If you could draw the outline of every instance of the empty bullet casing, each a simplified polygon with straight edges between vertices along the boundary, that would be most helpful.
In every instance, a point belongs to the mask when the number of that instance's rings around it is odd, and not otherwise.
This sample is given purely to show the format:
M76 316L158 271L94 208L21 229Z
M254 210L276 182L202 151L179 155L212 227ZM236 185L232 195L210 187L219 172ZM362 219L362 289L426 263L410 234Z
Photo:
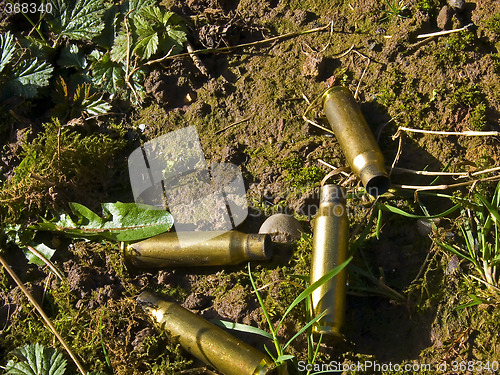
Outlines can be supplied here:
M344 192L340 186L331 184L321 187L320 194L320 202L318 212L313 221L313 244L310 283L314 283L332 269L346 261L348 242L349 225L346 212ZM312 329L316 332L326 334L340 335L339 329L343 325L346 294L345 290L346 280L346 272L343 270L334 277L313 291L311 296L312 304L312 319L325 311L326 313Z
M266 355L242 341L234 337L227 332L175 303L165 301L148 292L144 292L136 299L156 325L172 336L177 337L181 346L195 357L214 367L225 375L267 375L274 374L274 365L270 358Z
M360 109L351 93L347 88L339 86L334 86L325 92L323 96L323 105L326 116L339 143L354 173L359 176L368 193L375 196L382 194L387 191L390 185L390 181L387 173L385 169L383 156L377 143Z
M183 232L183 246L181 247L175 232L164 233L136 243L130 244L124 247L124 256L127 261L136 266L143 267L207 266L212 265L226 265L237 264L247 260L260 260L269 259L271 255L271 241L269 235L261 234L245 234L237 231L219 232L211 232L212 238L207 239L207 232L194 232L189 233L189 237Z

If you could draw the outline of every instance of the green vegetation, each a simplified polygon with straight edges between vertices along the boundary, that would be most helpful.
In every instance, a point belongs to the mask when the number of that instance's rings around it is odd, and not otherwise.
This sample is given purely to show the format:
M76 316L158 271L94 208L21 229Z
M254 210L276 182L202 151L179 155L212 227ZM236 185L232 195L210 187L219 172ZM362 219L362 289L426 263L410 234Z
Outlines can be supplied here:
M486 23L486 27L490 30L494 32L499 35L500 35L500 13L496 13L489 18Z
M55 113L64 118L69 114L71 119L83 113L94 115L105 114L111 107L101 99L103 94L114 95L130 100L137 104L143 101L145 94L143 84L150 65L161 61L161 57L178 53L186 39L186 30L183 20L178 16L154 5L154 0L138 1L125 1L120 5L109 6L102 0L74 0L70 2L54 1L52 12L47 15L41 15L36 27L39 39L32 36L16 39L9 31L0 35L0 80L3 84L0 99L4 101L15 94L25 98L46 97L50 92L39 90L57 80L55 104ZM45 36L43 31L45 24L51 32ZM115 30L116 25L122 25L121 30ZM17 42L22 48L14 48ZM33 24L29 16L23 13Z
M444 46L436 49L434 53L440 64L447 67L453 64L462 63L466 62L469 56L466 52L467 52L476 48L476 44L477 38L475 32L465 30L460 32L451 34L444 42Z
M316 166L304 166L302 161L298 154L294 154L287 158L282 161L281 165L285 170L285 179L290 182L291 186L296 187L301 187L315 185L319 183L323 178L326 174L324 170Z
M100 189L110 177L109 170L102 169L103 165L110 168L117 163L117 156L121 154L126 146L123 139L115 139L108 134L96 132L92 134L85 135L71 127L62 125L59 120L55 119L43 125L43 130L32 141L24 140L20 154L21 161L15 169L13 178L2 184L0 191L0 198L4 203L4 207L0 213L5 219L9 213L9 221L13 222L19 219L27 203L32 213L41 213L54 205L53 195L67 190L65 194L70 200L78 200L76 191L83 200L85 195Z
M407 17L405 12L409 8L404 0L385 0L385 6L386 8L384 12L385 16L381 20L388 20L393 22L401 18Z
M441 4L441 1L437 0L418 0L416 3L416 8L429 14L433 14L437 13L438 8Z

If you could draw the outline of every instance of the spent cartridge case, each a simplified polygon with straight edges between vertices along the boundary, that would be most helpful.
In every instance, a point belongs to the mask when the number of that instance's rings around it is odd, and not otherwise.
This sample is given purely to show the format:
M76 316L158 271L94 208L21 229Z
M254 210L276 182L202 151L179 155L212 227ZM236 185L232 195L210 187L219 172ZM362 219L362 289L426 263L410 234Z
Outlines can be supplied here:
M341 186L331 184L321 187L319 209L313 221L313 246L310 279L311 284L319 279L332 269L346 261L348 244L349 225L346 212L344 192ZM343 324L345 312L346 286L346 273L345 269L313 291L311 296L312 304L311 312L313 319L326 311L325 315L313 327L313 332L340 336L340 329Z
M271 241L269 235L263 234L245 234L237 231L219 232L211 232L208 238L206 232L199 232L193 231L187 236L187 232L183 232L182 247L175 232L164 233L139 242L126 245L123 250L126 261L138 267L162 267L230 265L250 260L262 260L269 259L271 255Z
M153 322L160 329L165 331L173 337L177 337L181 346L194 356L217 369L225 375L269 375L275 373L274 364L268 356L225 331L177 304L163 300L148 292L143 292L137 299L139 303Z
M347 88L339 86L334 86L327 90L323 96L323 108L330 125L345 155L352 170L361 180L367 192L373 196L377 196L389 190L390 182L384 163L384 159L379 147L355 99Z

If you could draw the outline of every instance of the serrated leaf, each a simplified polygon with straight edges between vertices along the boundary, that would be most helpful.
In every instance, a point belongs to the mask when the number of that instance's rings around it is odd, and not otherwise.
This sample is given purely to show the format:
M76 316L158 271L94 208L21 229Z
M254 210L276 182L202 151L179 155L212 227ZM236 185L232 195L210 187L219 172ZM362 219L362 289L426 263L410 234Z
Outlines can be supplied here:
M44 61L40 62L36 57L35 59L22 60L13 67L12 76L7 85L12 89L15 94L28 98L33 98L37 93L38 88L48 85L53 69L51 65Z
M128 44L127 35L125 27L122 27L119 33L115 39L110 53L111 60L115 62L122 62L126 61Z
M130 100L134 103L139 102L136 98L125 81L125 65L121 63L111 61L109 52L102 56L100 60L96 61L92 64L92 71L93 81L95 84L111 94L120 96L125 99ZM139 69L134 72L130 78L130 84L141 101L145 95L143 84L145 73L143 69Z
M183 44L187 41L186 33L180 28L172 26L167 26L166 31L160 43L160 48L165 54L171 50L172 50L172 54L178 54L182 49Z
M29 52L29 56L33 58L37 58L40 60L50 60L51 55L54 50L44 42L32 36L28 36L23 38L18 41L21 47L26 48Z
M97 93L91 93L91 85L85 83L78 86L75 92L73 99L72 107L70 117L74 118L79 116L84 113L91 115L95 115L107 113L111 108L109 104L102 99L102 96Z
M134 241L146 238L168 231L173 226L173 219L170 213L163 210L159 210L152 206L140 205L133 203L127 203L118 202L114 203L102 203L103 218L99 216L84 206L74 203L70 205L73 214L77 217L76 221L70 218L68 214L62 213L59 217L52 221L45 221L34 226L33 229L45 230L61 232L73 237L90 239L95 238L105 239L117 241Z
M129 14L133 14L133 13L141 10L146 7L151 6L155 4L155 0L132 0L128 1L124 1L122 5L123 12L122 12L125 16L128 12L132 12Z
M11 352L19 361L9 360L5 368L7 375L64 375L67 363L62 354L53 348L44 348L41 344L36 343L34 344L28 344L22 347L18 348Z
M97 61L93 64L92 68L93 78L94 82L98 85L104 90L108 92L113 94L117 93L124 88L125 84L125 71L122 64L111 61L110 54L106 53Z
M133 51L140 59L147 60L154 54L158 51L159 39L158 35L155 31L151 29L151 33L146 35L145 33L140 40L136 44Z
M7 64L11 61L13 54L15 50L15 43L12 35L8 30L6 33L0 34L0 73L4 69Z
M89 40L98 35L104 27L102 17L107 8L102 0L76 0L71 1L59 0L52 0L53 10L52 14L53 18L49 23L54 32L61 36L65 36L70 39L79 40Z
M78 46L74 45L75 44L71 44L63 48L60 55L59 59L57 60L57 64L63 67L75 67L82 70L86 68L87 62L85 56L83 52L79 50Z

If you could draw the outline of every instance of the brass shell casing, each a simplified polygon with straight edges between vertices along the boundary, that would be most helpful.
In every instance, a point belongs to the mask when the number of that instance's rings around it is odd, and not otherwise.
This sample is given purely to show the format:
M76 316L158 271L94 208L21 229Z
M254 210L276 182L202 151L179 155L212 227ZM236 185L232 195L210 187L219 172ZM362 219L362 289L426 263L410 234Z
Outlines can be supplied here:
M123 250L124 259L133 265L140 267L161 267L194 266L233 265L249 260L262 260L269 259L271 255L271 241L269 235L261 234L245 234L237 231L219 232L211 232L212 238L207 239L207 232L199 232L193 231L187 236L183 233L183 246L181 247L176 233L172 232L161 234L139 242L126 245Z
M320 201L318 213L313 221L313 243L310 281L311 285L333 268L345 262L347 256L349 225L346 211L344 191L340 186L331 184L322 187L320 191ZM346 273L345 269L312 292L311 296L312 304L312 318L318 316L326 310L326 313L313 328L314 332L340 336L340 329L343 324L345 312L346 286Z
M173 337L177 337L181 346L192 355L217 369L225 375L269 375L275 373L273 361L266 355L211 323L177 304L163 300L148 292L144 292L136 298L147 314L160 329L165 331Z
M360 178L368 193L375 196L385 193L389 189L390 181L384 163L384 159L379 147L358 105L351 93L347 88L339 86L333 86L324 93L322 100L325 114L353 172Z

